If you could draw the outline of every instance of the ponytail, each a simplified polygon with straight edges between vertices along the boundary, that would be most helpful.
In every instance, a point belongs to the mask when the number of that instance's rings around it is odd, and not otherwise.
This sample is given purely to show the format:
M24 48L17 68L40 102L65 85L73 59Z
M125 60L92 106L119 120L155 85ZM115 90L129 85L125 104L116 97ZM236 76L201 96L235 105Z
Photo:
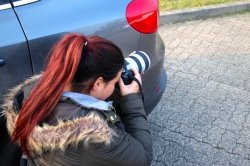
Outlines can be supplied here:
M55 45L50 53L50 58L42 76L35 87L31 92L29 96L25 101L22 107L16 122L16 126L11 140L15 142L19 140L21 145L22 150L30 157L28 146L28 138L30 134L36 125L43 121L45 118L49 116L57 104L63 92L67 85L71 82L74 77L80 62L81 57L83 50L84 43L86 43L86 39L84 36L76 34L67 34Z

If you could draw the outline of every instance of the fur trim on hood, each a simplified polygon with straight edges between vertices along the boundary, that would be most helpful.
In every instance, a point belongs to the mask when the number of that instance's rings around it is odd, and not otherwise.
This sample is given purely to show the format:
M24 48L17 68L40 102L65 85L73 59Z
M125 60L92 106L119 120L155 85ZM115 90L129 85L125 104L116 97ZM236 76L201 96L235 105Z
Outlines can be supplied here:
M76 118L76 119L66 121L58 120L58 125L54 126L47 124L41 126L37 125L33 130L30 135L28 139L28 147L33 154L41 154L46 151L61 150L65 150L69 144L70 145L77 146L82 141L86 147L90 142L95 143L103 143L107 145L112 141L112 137L117 134L109 127L107 122L100 114L95 111L91 111L85 116ZM15 87L6 95L5 100L3 106L2 105L3 110L2 114L6 117L7 121L6 123L9 135L12 135L15 128L15 124L19 114L14 111L13 107L13 103L15 96L27 86L39 79L42 75L37 75L28 79L23 83Z

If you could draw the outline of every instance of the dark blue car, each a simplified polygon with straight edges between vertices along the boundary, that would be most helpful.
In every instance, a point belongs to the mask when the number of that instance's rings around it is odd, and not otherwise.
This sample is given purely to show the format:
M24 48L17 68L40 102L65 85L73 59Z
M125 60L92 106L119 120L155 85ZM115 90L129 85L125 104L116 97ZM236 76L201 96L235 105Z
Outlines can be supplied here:
M141 50L147 53L151 60L151 65L148 71L142 76L143 82L143 90L145 102L145 108L148 114L152 111L159 101L166 85L166 73L163 67L165 52L164 44L157 31L159 24L159 19L158 0L64 0L0 0L0 104L8 89L14 86L28 77L41 72L48 53L52 46L64 33L71 32L76 32L88 35L94 34L101 36L110 40L120 47L126 58L132 51ZM20 154L19 150L9 142L5 127L5 117L0 117L0 165L18 165L18 157Z

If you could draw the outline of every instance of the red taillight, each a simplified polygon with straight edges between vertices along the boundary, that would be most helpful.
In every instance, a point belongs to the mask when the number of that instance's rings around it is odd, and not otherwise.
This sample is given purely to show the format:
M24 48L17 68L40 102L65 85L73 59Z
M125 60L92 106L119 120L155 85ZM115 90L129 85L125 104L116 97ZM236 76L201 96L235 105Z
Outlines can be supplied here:
M126 16L127 20L131 27L132 27L136 30L142 33L147 33L145 34L153 33L158 29L159 23L159 15L158 4L158 0L134 0L128 4L126 11Z

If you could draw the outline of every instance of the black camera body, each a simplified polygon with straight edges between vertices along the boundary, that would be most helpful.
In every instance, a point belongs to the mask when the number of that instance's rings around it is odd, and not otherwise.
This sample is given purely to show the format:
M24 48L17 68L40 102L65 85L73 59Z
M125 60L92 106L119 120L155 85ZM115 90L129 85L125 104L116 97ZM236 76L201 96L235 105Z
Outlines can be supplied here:
M132 68L136 69L140 73L144 73L150 66L151 62L149 57L145 52L141 51L134 51L126 58L125 59L125 63L123 68L122 71L121 77L125 85L130 85L134 78L134 75L131 69Z
M132 71L127 69L126 63L127 63L125 60L125 64L122 70L122 72L121 76L123 81L125 85L127 85L131 84L131 83L133 80L134 75Z

